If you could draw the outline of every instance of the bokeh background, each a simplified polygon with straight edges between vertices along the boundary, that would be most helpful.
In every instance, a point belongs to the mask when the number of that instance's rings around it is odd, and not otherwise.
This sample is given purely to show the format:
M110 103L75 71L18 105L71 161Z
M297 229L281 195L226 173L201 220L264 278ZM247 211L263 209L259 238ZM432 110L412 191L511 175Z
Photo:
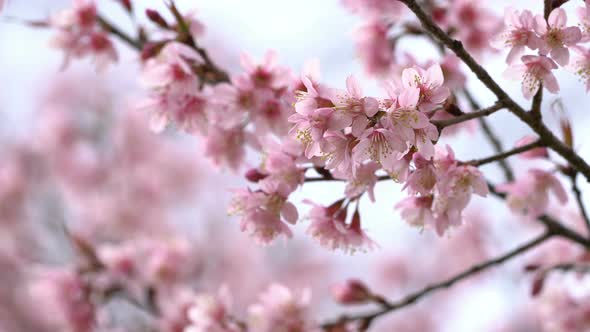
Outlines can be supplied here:
M490 200L474 199L468 212L472 217L464 229L439 239L430 231L421 231L404 224L393 207L403 196L400 185L381 183L376 186L377 203L361 202L364 224L369 234L380 246L378 250L349 256L324 250L304 236L304 225L296 227L295 240L285 243L280 241L269 248L260 248L249 244L246 235L239 233L236 220L226 215L225 208L230 198L229 189L247 185L241 174L215 172L203 158L199 143L194 138L167 133L167 137L198 162L197 189L184 199L175 216L176 223L201 247L216 246L230 256L235 242L249 248L246 252L261 262L237 268L233 258L223 267L230 276L232 269L263 276L257 280L225 280L236 289L245 288L244 297L250 296L274 279L298 287L310 284L321 308L317 313L320 319L343 310L329 302L328 284L351 277L361 278L390 298L397 298L422 285L440 280L444 275L432 275L432 265L447 265L449 275L485 256L511 248L527 239L529 232L500 205ZM206 26L206 36L202 42L219 64L230 72L239 72L238 56L242 51L260 59L267 49L277 50L282 64L299 71L308 59L320 59L322 81L332 86L343 87L346 77L351 74L361 78L367 93L376 96L384 95L377 82L365 76L356 55L351 35L361 21L335 0L276 1L272 0L212 0L188 1L177 0L177 5L184 10L195 9L198 17ZM47 96L56 86L65 84L65 89L77 89L85 101L109 98L109 107L129 110L143 93L137 84L139 68L136 53L117 43L120 56L119 64L100 74L95 73L90 63L75 61L67 71L59 71L63 55L47 46L51 31L22 24L22 20L40 20L69 5L69 1L53 0L9 0L0 18L0 126L0 151L12 142L21 141L37 144L44 125L39 119L40 110L47 106ZM392 314L390 320L400 319L421 320L420 307L445 304L439 311L427 310L429 319L444 322L443 331L493 331L507 319L528 305L528 290L522 276L522 260L497 269L474 282L478 287L466 283L420 303L418 308ZM557 75L561 88L560 98L574 127L576 148L583 157L590 156L588 144L588 98L583 85L573 74L562 71ZM464 132L446 141L453 146L460 160L492 155L491 147L480 134ZM518 120L505 111L493 115L491 122L507 148L528 132ZM321 203L330 203L339 198L345 186L338 184L312 184L306 186L293 198L296 203L307 197ZM501 75L505 69L504 53L482 58L490 73L523 105L519 82L505 80ZM132 27L123 11L113 0L99 0L99 10L126 29ZM401 46L424 61L437 52L422 39L409 39ZM501 9L508 5L540 12L543 1L497 1L490 2L491 9L501 14ZM468 83L483 106L490 105L495 99L470 75ZM543 106L547 121L554 130L558 128L558 118L548 109L556 97L546 93ZM164 9L162 0L143 0L134 2L139 18L145 8ZM475 244L467 249L480 248L485 254L464 251L455 247L471 235ZM47 240L42 246L59 253L61 240ZM492 178L499 178L497 166L489 165L483 169ZM577 3L564 6L572 19ZM285 267L293 261L297 261L298 272ZM300 271L308 271L313 275L302 277ZM211 234L220 234L216 241L211 241ZM251 164L257 164L257 157L252 155ZM524 172L516 161L516 172ZM267 272L253 271L266 266ZM396 278L411 278L400 283ZM483 227L489 231L469 230ZM390 331L381 321L383 331ZM590 189L584 182L581 190ZM309 208L300 203L303 212Z

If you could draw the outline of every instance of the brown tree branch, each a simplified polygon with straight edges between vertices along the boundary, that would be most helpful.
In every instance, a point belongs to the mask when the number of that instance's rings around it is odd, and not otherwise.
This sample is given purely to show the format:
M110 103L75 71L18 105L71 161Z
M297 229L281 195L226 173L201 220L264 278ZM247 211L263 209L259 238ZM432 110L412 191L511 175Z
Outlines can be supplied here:
M377 318L388 313L398 310L411 305L426 296L437 291L448 288L461 281L490 268L501 264L543 243L550 238L556 236L566 238L588 249L590 248L590 241L581 235L565 226L550 216L544 215L537 219L545 225L545 232L532 240L498 257L473 266L467 270L457 275L446 280L426 287L395 302L389 302L385 299L380 303L381 308L371 312L354 315L345 315L321 325L322 328L327 331L344 323L356 321L367 327ZM490 185L490 192L501 199L505 199L506 195L495 190L494 186Z
M473 166L479 166L498 161L504 160L509 157L518 154L537 148L542 147L544 143L540 140L521 146L489 157L481 159L477 159L465 162L465 164L469 164Z
M590 219L587 212L585 205L582 198L582 193L577 184L577 173L573 173L570 177L572 185L572 190L576 199L577 204L584 221L587 229L590 233Z
M127 44L131 47L140 52L143 48L143 43L139 39L135 39L115 26L102 16L98 15L97 18L98 22L104 30L114 35Z
M543 215L536 219L546 226L552 233L564 238L566 238L590 250L590 240L573 230L564 225L560 222L552 217L547 215ZM506 199L506 194L497 191L494 186L488 183L490 193L498 198L502 199Z
M496 154L503 153L504 149L500 140L496 134L488 123L485 118L479 118L478 120L484 134L492 146ZM505 181L509 182L514 180L514 175L512 170L508 164L506 160L500 160L498 164L504 174ZM469 90L465 88L463 91L463 93L473 109L479 109L480 107L479 103L475 99Z
M543 98L543 88L542 84L541 84L538 91L533 98L533 99L530 112L532 116L534 116L540 118L542 117L541 108L541 106Z
M457 55L471 70L486 87L515 115L537 133L547 146L552 149L569 162L569 164L580 172L590 181L590 166L586 161L576 154L576 152L560 140L537 118L532 116L519 105L502 89L482 66L466 51L461 42L452 38L438 26L426 12L419 6L415 0L395 0L403 3L414 13L421 23L424 29L428 32L437 40L443 44Z
M545 20L547 20L550 14L553 9L553 0L544 0L544 16Z
M430 121L438 127L439 132L446 127L458 124L467 121L478 118L484 117L492 114L504 108L504 105L500 102L496 102L495 104L487 108L482 109L457 116L453 118L442 120L438 120Z
M529 250L534 248L543 243L554 235L551 231L547 231L522 245L502 255L495 258L476 265L448 279L438 283L433 284L407 296L396 302L385 302L382 304L383 308L367 313L355 315L345 315L333 321L320 325L324 330L328 330L345 322L358 321L362 322L367 321L371 322L376 318L396 310L398 310L413 304L424 297L434 292L448 288L459 282L488 269L501 264Z

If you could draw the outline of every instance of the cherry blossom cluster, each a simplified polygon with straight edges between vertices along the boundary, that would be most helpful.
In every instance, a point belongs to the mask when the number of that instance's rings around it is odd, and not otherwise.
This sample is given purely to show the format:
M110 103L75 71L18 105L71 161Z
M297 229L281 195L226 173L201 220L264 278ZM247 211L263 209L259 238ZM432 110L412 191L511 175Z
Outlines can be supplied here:
M314 327L313 322L309 316L309 305L310 295L309 291L305 290L298 294L279 284L272 284L264 292L259 295L259 302L253 304L248 307L248 328L261 332L282 331L321 331ZM189 308L188 315L191 322L184 331L191 332L204 332L208 331L231 332L236 332L244 330L231 316L231 298L227 289L222 287L217 295L203 294L196 298L195 303Z
M434 143L439 139L439 131L429 118L442 107L449 95L440 65L432 65L426 69L416 66L403 70L401 77L386 84L388 98L380 100L365 96L357 80L352 76L347 79L347 90L334 89L321 84L316 75L302 75L302 90L298 90L294 113L288 119L293 125L287 138L280 144L272 143L263 148L264 158L261 166L248 172L247 178L260 186L258 190L242 189L235 192L229 213L241 215L241 228L253 236L259 243L267 244L280 235L292 237L288 224L295 224L298 218L297 208L287 199L305 180L305 173L309 166L334 178L346 181L345 198L327 207L310 202L312 206L309 216L310 223L307 232L323 246L333 250L338 249L348 252L371 249L376 245L363 231L358 207L351 215L349 206L365 194L374 202L374 187L379 179L378 172L383 172L383 179L391 178L404 184L411 196L397 206L403 209L402 215L411 225L432 227L441 235L451 226L460 224L462 214L473 193L483 196L487 195L487 184L476 167L459 163L450 148L435 155Z
M71 8L65 9L51 17L48 24L56 30L57 34L51 41L52 46L64 52L64 60L63 67L67 67L71 59L76 59L91 56L98 70L103 70L110 64L116 62L118 58L117 53L109 36L109 32L104 30L97 19L97 9L94 1L88 0L75 0Z
M156 331L175 332L190 328L200 331L215 331L209 324L222 324L222 318L212 311L207 293L223 280L235 288L245 282L234 294L234 303L238 309L248 304L251 308L245 316L241 310L235 313L236 317L246 317L247 323L228 316L223 326L231 332L230 326L250 325L261 331L272 331L283 323L286 330L300 326L310 327L316 324L307 314L309 295L290 292L286 287L275 285L261 293L271 279L275 278L292 285L292 272L267 274L265 269L272 264L246 239L239 239L225 229L219 239L230 242L221 250L178 229L172 216L178 212L179 200L190 195L190 188L203 180L195 171L202 168L188 152L173 139L156 136L145 126L147 114L127 109L113 110L116 99L98 86L88 89L93 84L82 78L53 80L36 117L38 121L37 138L3 149L0 165L0 212L4 231L0 233L0 262L2 269L22 273L22 280L14 281L19 303L11 303L2 288L0 304L19 314L21 309L41 304L45 309L30 317L18 317L15 326L30 324L35 331L60 330L78 332L99 331L112 332L137 328L142 324ZM49 235L68 248L66 256L74 256L65 264L54 264L63 254L35 247L25 251L24 243L35 242L44 247ZM303 282L311 284L324 273L317 268L317 274ZM5 259L14 260L18 268L5 268ZM45 225L52 234L37 237ZM199 233L207 232L207 224L199 224ZM119 305L120 300L134 305L134 309ZM294 269L302 269L305 263L289 265ZM123 324L115 311L124 312ZM295 304L301 316L292 316ZM234 255L236 251L242 252L247 258ZM134 315L134 310L142 314L141 319ZM260 301L252 300L260 293Z
M506 61L510 66L506 72L507 76L516 80L522 80L522 94L528 99L532 98L542 86L550 92L555 93L559 92L559 85L553 72L560 67L566 68L578 75L585 81L586 89L590 88L587 72L589 67L588 50L582 45L590 40L585 25L590 19L590 2L586 1L585 6L578 8L578 16L581 28L577 26L567 26L567 14L563 8L554 8L547 18L539 14L535 15L527 9L520 11L510 7L505 10L504 31L497 36L493 42L494 47L499 49L510 48ZM523 55L527 50L538 51L536 55L531 54ZM570 56L570 51L576 52L576 56Z
M361 60L367 74L383 77L386 77L399 68L403 59L400 55L398 44L400 39L407 35L419 35L425 33L413 22L407 22L406 17L407 11L404 5L399 1L377 0L343 0L343 5L352 12L358 15L363 19L363 23L355 32L354 36L356 43L357 53ZM436 22L465 44L470 51L479 55L492 51L488 41L497 34L501 27L500 20L481 1L461 0L450 0L429 3L432 15Z
M278 65L275 52L268 52L262 64L257 64L247 55L242 56L242 65L245 72L232 78L231 83L224 83L202 90L203 81L193 69L204 61L194 49L180 43L168 43L157 55L146 62L142 76L142 82L151 92L151 96L142 103L139 107L152 113L151 128L157 132L162 131L170 123L182 130L203 137L206 156L218 167L238 170L246 157L245 147L249 146L256 149L261 144L258 138L271 134L283 136L288 129L287 117L290 113L294 80L287 69Z
M496 186L497 191L507 194L507 204L511 211L528 219L533 220L543 215L549 210L550 204L550 194L556 197L559 203L565 205L568 201L568 195L560 181L553 170L545 170L541 168L534 167L527 170L524 174L520 174L516 180ZM528 161L545 161L549 159L549 155L547 149L543 147L539 147L520 154L521 158ZM536 136L526 136L516 142L516 147L523 146L537 141Z
M455 159L453 151L447 146L448 151L439 155L433 160L428 160L418 153L413 156L415 168L409 175L406 183L409 193L413 195L398 203L396 207L402 210L402 217L411 224L420 227L427 226L432 227L441 236L449 227L459 225L462 220L462 213L469 202L473 193L485 197L488 193L488 186L482 174L476 167L468 165L462 165Z

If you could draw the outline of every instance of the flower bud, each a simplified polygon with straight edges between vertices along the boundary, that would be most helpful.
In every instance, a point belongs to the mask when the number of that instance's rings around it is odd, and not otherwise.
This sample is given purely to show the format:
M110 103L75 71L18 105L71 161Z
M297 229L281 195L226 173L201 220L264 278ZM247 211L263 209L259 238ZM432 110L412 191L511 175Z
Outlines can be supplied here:
M158 55L164 44L160 43L145 43L141 53L141 57L142 61L145 61Z
M150 21L163 28L168 28L169 26L167 22L165 20L160 14L160 13L155 10L151 9L146 9L146 15Z
M119 0L119 1L124 8L129 12L132 12L132 4L131 0Z
M360 281L356 279L350 279L342 283L333 285L331 288L332 295L336 301L342 304L358 304L368 302L371 298L371 294L365 285Z
M253 169L248 170L245 175L246 179L250 181L251 182L256 183L263 179L267 177L267 175L262 173L257 169L255 168L251 168Z

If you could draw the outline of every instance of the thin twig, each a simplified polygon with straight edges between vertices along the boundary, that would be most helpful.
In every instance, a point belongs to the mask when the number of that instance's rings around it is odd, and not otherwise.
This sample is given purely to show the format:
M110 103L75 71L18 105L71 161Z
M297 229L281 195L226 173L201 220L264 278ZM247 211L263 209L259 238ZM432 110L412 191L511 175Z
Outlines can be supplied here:
M577 184L577 173L573 173L570 177L572 184L572 189L575 195L578 207L583 218L587 229L590 233L590 219L587 212L585 205L582 198L582 193Z
M554 271L569 272L586 273L590 272L590 265L586 263L578 262L566 262L564 263L560 263L549 267L544 269L543 273L548 273Z
M121 40L133 48L139 51L143 50L143 43L139 40L133 38L109 22L108 20L101 16L98 16L97 19L102 28L108 32L116 36Z
M552 217L547 215L543 215L537 218L543 225L553 233L561 237L566 238L586 248L586 249L590 249L590 240L573 230L564 225L560 222ZM488 187L491 194L501 199L506 199L507 195L496 190L492 184L488 183Z
M484 134L492 146L493 150L497 154L503 153L504 149L500 140L496 134L488 123L485 118L479 118L478 120ZM504 175L505 180L509 182L514 180L514 174L511 168L505 160L500 160L499 165ZM473 109L479 109L480 107L479 103L475 99L474 97L468 89L464 89L463 93Z
M322 182L329 182L333 181L338 182L344 182L347 180L331 177L327 177L324 176L320 177L306 177L304 180L305 183ZM377 176L377 181L381 181L392 180L392 177L388 175L380 175L382 176Z
M479 166L490 163L504 160L509 157L518 154L543 146L543 142L541 140L537 140L537 141L503 152L486 158L473 160L464 163L469 164L475 166Z
M442 120L436 120L431 122L436 125L440 132L443 128L461 123L467 121L478 118L484 117L494 113L504 108L503 104L500 102L498 102L493 105L487 108L482 109L464 114L453 118Z
M544 17L546 21L548 19L553 8L553 0L544 0Z
M541 110L541 106L543 98L543 87L541 83L538 91L533 98L531 109L530 113L534 116L541 118L542 115Z

